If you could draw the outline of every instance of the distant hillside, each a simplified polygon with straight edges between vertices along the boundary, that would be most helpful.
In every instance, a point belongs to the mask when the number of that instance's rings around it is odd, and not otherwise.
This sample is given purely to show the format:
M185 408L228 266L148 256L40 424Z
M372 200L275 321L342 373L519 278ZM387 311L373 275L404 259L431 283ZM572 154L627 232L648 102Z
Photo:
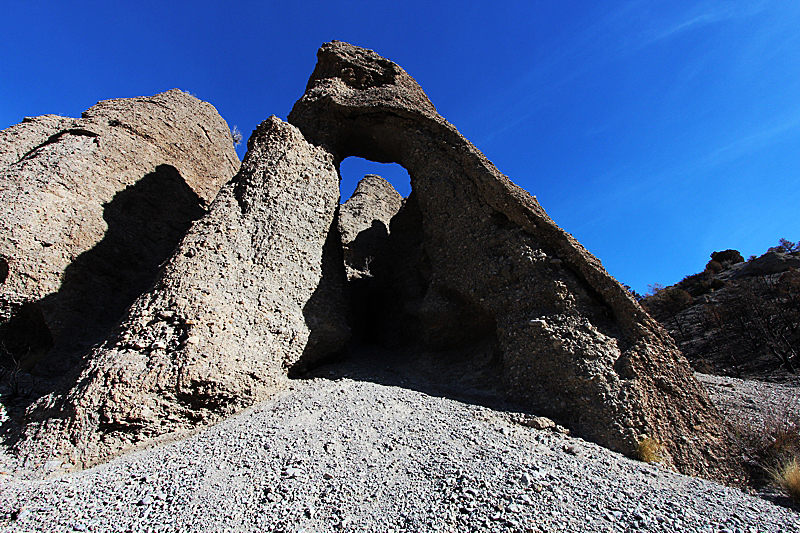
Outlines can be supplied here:
M741 377L778 379L800 374L800 248L800 244L781 239L780 244L759 257L753 256L746 262L737 250L714 252L704 271L687 277L671 287L656 286L641 302L651 315L664 325L696 370L703 372Z

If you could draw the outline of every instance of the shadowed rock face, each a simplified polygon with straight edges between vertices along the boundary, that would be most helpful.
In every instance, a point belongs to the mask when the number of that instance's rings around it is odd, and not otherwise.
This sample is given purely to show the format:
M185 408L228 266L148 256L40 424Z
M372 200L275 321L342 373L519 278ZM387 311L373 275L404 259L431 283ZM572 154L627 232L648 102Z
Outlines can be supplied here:
M77 359L94 343L100 342L137 296L155 281L160 264L167 259L193 221L199 218L224 182L232 177L239 165L227 125L212 106L176 89L155 96L102 101L75 119L50 115L30 119L0 132L0 255L4 264L0 294L0 364L29 370L51 353L35 370L40 374L60 375L77 366Z
M512 183L438 113L418 85L402 68L372 52L337 41L323 45L305 94L295 105L288 119L311 142L331 152L338 162L349 156L402 164L410 174L413 193L391 225L391 240L407 250L393 257L394 282L408 323L415 325L416 343L444 350L456 340L459 329L472 334L471 344L485 343L488 350L498 350L502 359L501 379L513 398L540 412L568 422L579 434L624 453L633 454L639 439L646 435L664 442L666 459L684 472L710 474L718 470L726 454L721 418L668 336L603 268L600 262L550 219L535 199Z
M376 175L366 175L359 183L351 198L340 207L339 228L343 250L344 263L348 279L347 290L350 306L350 320L353 330L353 343L372 342L385 342L396 327L389 322L388 310L389 302L399 302L392 287L389 227L392 219L403 205L403 199L390 183Z
M338 173L330 154L307 143L297 129L273 117L261 124L251 137L241 171L220 192L209 211L187 234L153 289L140 296L109 340L92 354L76 386L66 394L42 399L36 406L18 449L32 459L44 455L67 456L81 465L93 464L146 439L212 422L263 399L278 387L290 369L299 369L342 347L349 337L343 295L344 272L336 222L339 194Z

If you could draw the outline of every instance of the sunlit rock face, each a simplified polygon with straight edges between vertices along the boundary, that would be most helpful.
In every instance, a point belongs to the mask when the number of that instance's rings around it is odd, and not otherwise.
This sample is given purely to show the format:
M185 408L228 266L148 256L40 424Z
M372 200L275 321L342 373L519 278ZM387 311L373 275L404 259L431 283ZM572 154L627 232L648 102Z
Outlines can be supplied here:
M343 296L344 271L335 221L339 196L338 173L330 154L307 143L296 128L273 117L261 124L251 137L241 170L221 191L205 216L194 224L173 255L155 286L137 299L119 326L100 348L93 351L76 385L65 394L42 398L34 408L18 449L31 460L45 453L67 456L81 466L96 463L150 438L211 423L269 396L281 387L289 369L301 367L343 347L350 333L343 314L346 307Z

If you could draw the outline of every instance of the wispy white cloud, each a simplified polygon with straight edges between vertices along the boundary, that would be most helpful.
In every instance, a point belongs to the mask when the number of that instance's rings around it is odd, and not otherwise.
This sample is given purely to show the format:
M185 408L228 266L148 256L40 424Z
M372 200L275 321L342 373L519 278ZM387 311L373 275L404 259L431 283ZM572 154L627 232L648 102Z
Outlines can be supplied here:
M731 18L730 10L720 10L701 14L690 19L676 24L663 30L657 35L650 40L647 44L651 44L662 40L670 38L685 31L696 29Z
M711 151L694 162L689 170L694 170L716 166L767 147L785 138L786 134L800 127L800 110L793 115L785 117L781 120L763 125L758 129L740 137L729 141L724 145Z
M734 3L726 1L710 0L696 5L676 21L665 20L666 27L658 28L653 36L645 44L649 44L676 36L687 31L699 29L710 25L733 19L740 19L750 17L761 13L769 4L768 0Z

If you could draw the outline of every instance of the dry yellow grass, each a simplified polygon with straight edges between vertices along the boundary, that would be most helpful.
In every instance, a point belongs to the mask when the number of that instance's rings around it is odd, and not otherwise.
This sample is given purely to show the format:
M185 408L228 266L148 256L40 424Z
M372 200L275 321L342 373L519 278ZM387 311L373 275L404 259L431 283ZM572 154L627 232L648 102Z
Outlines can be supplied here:
M662 461L661 453L662 445L658 440L646 436L640 440L637 446L636 455L639 460L649 463L656 463Z
M796 458L794 458L772 473L775 480L794 501L800 503L800 461Z

